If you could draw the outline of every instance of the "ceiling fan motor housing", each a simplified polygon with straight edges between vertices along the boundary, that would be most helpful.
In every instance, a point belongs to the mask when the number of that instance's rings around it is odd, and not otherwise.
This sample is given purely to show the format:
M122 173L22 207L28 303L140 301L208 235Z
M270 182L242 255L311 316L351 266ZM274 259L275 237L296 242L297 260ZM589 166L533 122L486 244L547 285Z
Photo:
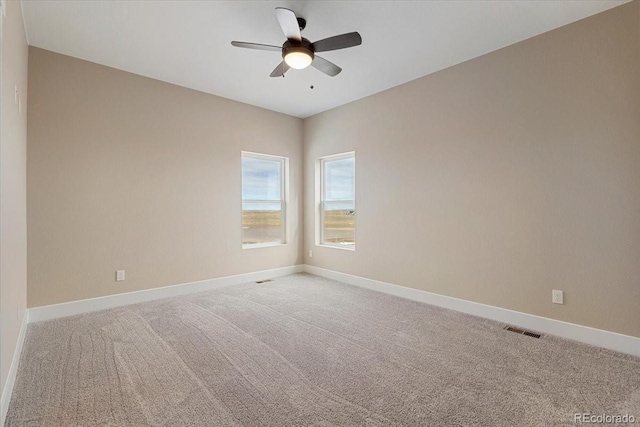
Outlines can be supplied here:
M284 58L290 53L297 52L304 53L310 56L313 61L314 57L314 52L311 46L312 43L307 39L303 38L301 42L288 40L283 44L282 49L282 57Z

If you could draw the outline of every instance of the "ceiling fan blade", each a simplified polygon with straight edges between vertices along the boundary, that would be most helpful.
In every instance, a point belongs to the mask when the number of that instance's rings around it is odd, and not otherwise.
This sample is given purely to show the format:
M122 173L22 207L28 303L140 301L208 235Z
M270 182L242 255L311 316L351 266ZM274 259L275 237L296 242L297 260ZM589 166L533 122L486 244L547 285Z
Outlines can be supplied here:
M315 52L322 52L335 50L347 48L360 45L362 42L362 38L358 32L353 32L344 34L331 37L314 42L311 46Z
M314 59L311 64L315 68L329 76L333 77L340 73L342 69L333 63L323 58L316 55Z
M296 15L292 10L278 7L276 10L276 15L285 36L290 40L302 41L300 30Z
M272 72L269 77L279 77L284 76L285 73L290 69L289 65L282 61Z
M242 42L236 41L232 41L231 44L236 47L237 47L260 50L277 51L282 51L282 48L279 46L269 45L254 43Z

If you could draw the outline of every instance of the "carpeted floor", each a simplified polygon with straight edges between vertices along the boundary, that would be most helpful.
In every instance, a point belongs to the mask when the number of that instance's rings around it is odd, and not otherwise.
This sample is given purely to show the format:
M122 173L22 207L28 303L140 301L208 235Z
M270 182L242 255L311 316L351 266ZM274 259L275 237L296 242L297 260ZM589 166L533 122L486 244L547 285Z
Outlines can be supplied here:
M640 359L549 336L537 339L505 331L502 324L300 273L258 285L254 283L29 325L6 426L159 426L394 426L517 426L573 425L573 413L621 415L631 413L640 421Z

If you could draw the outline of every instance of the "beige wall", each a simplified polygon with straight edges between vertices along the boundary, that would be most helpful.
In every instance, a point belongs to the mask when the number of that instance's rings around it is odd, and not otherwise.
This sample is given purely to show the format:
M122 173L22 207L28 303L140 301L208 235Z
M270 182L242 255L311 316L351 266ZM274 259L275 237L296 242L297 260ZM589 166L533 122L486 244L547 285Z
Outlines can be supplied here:
M514 310L640 337L640 43L640 2L634 2L305 120L305 262L316 266ZM314 246L314 162L317 157L352 150L356 151L357 249L353 252ZM565 290L565 305L551 304L551 289ZM313 258L308 257L307 249L313 249Z
M27 102L27 68L28 50L25 34L20 3L15 1L6 1L6 16L2 18L1 54L2 78L2 96L0 105L0 251L0 394L4 388L14 353L26 305L27 292L26 239L26 146L27 122L26 118ZM14 101L14 89L17 84L22 112Z
M302 231L298 224L302 203L302 120L32 47L29 52L28 191L28 268L29 280L28 305L32 307L293 265L301 262ZM289 243L283 246L248 250L241 250L241 149L290 157ZM126 282L115 282L116 269L126 269Z

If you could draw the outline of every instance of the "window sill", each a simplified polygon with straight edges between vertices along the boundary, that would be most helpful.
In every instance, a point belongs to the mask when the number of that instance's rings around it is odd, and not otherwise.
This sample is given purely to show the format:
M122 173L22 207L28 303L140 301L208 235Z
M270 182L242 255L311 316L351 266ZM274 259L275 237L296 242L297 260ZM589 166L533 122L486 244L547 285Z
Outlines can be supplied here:
M353 252L355 252L355 245L354 245L351 247L350 247L346 245L338 245L320 244L316 244L316 246L329 248L343 250Z
M287 244L288 243L276 242L270 242L268 243L247 244L242 244L242 249L254 249L270 247L281 246L286 246Z

